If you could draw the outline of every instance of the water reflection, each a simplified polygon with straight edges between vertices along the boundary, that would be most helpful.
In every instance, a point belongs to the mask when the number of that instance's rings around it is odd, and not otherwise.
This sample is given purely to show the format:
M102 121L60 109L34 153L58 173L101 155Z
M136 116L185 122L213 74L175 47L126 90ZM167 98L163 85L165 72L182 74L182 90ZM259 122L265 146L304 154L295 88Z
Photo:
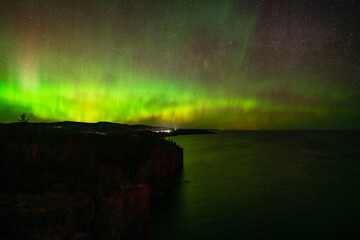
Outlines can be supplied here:
M360 217L360 164L360 138L358 132L277 132L223 131L215 135L202 135L180 136L173 138L184 150L184 173L171 195L161 203L153 217L153 239L199 239L280 238L300 239L317 237L324 238L332 238L357 237Z

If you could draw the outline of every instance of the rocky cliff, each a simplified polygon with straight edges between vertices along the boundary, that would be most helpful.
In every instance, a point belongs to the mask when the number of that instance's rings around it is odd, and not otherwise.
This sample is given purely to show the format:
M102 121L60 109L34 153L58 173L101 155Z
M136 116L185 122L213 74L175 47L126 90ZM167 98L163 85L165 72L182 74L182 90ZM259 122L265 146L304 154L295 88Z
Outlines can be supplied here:
M183 154L181 148L153 134L143 134L135 133L104 135L93 133L53 131L44 130L39 127L20 125L0 127L0 159L1 163L0 176L0 236L6 239L146 239L148 233L150 205L150 199L155 198L168 187L182 168Z

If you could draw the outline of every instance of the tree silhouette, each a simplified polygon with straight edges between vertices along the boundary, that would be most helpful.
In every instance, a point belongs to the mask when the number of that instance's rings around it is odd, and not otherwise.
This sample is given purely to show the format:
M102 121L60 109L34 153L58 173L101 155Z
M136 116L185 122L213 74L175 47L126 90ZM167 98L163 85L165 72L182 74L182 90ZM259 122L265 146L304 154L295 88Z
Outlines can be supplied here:
M26 123L30 120L27 118L26 117L25 113L21 114L23 115L20 115L21 118L17 120L21 123Z

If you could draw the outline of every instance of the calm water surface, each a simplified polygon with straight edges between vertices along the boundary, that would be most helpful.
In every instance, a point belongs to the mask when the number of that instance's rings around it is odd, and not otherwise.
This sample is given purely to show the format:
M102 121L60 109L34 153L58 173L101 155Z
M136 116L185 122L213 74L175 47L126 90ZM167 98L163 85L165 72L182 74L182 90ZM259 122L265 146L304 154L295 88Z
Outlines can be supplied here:
M311 238L328 239L360 239L360 139L359 132L299 132L247 131L222 131L215 135L200 135L180 136L171 138L184 148L184 170L183 175L170 194L158 204L153 214L152 239L307 239Z

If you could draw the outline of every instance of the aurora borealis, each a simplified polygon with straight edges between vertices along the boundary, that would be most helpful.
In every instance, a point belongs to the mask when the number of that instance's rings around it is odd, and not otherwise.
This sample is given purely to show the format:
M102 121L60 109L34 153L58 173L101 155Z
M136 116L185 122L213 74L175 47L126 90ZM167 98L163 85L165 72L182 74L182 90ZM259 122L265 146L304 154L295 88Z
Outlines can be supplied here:
M23 1L0 1L0 122L14 122L21 113L26 113L31 121L61 121L65 120L90 122L105 121L134 124L139 123L177 127L236 129L360 129L360 72L359 9L355 1L235 1L226 0L216 1L167 0L155 1L140 0L80 1L63 1L27 0Z

